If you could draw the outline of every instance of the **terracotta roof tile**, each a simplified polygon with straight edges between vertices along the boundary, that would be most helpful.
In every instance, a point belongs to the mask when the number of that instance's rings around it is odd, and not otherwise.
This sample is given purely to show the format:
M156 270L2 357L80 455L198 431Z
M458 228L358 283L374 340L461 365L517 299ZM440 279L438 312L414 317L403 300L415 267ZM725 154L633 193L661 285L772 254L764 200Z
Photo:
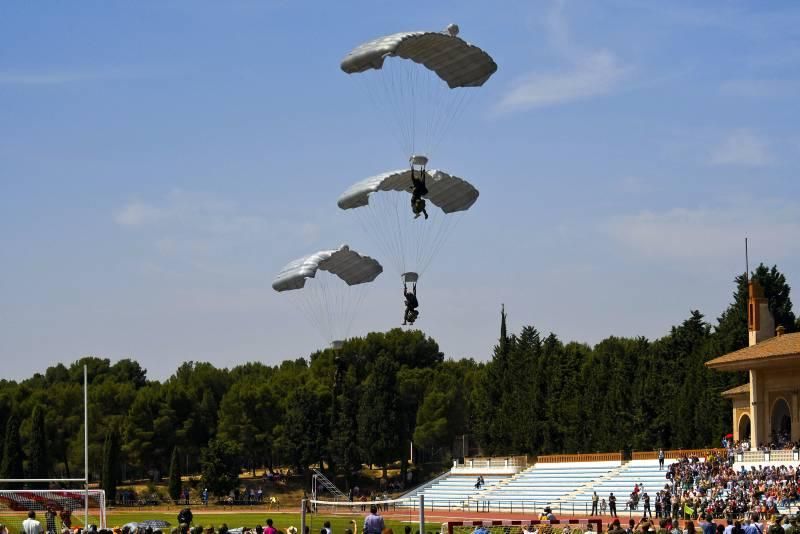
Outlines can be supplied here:
M722 392L721 395L724 396L734 396L743 393L749 393L750 389L750 384L748 383L730 389Z
M713 367L731 363L755 360L762 360L779 356L800 355L800 333L793 333L774 337L761 342L755 345L738 350L716 358L706 362L706 366Z

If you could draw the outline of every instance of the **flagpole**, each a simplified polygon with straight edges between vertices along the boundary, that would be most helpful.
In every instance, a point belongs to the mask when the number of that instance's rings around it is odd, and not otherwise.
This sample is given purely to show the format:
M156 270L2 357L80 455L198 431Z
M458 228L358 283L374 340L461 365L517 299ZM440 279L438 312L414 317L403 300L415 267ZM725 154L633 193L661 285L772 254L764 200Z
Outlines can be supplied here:
M85 503L84 512L84 529L88 530L89 512L89 476L88 453L88 439L89 435L88 430L88 376L87 365L84 363L84 448L84 460L85 492L84 499Z

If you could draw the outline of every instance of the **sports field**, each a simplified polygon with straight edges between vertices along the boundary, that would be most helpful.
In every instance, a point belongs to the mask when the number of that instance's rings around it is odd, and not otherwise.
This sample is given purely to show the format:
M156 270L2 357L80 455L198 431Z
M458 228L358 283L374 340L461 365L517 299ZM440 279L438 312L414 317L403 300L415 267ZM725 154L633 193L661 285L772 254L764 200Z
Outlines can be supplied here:
M254 528L257 524L266 525L266 518L271 518L276 528L284 532L288 527L293 526L300 530L300 512L277 512L265 511L261 512L217 511L206 511L193 509L194 518L193 524L217 529L224 523L230 528L247 527ZM319 534L324 522L329 520L334 534L344 534L345 529L352 528L350 521L357 521L359 533L362 529L365 513L358 511L348 514L306 514L306 520L311 533ZM111 528L133 522L148 520L164 520L177 527L177 512L138 510L109 510L107 514L107 526ZM393 529L395 533L402 533L405 525L415 523L412 527L415 532L418 528L416 524L418 520L414 512L404 513L396 512L385 518L386 527ZM18 514L0 514L0 523L10 526L19 523L24 517ZM73 515L72 526L83 526L83 514L78 512ZM90 514L90 523L98 521L96 515ZM44 514L37 514L37 518L44 524ZM431 531L438 530L438 524L431 524ZM8 534L18 534L12 531Z

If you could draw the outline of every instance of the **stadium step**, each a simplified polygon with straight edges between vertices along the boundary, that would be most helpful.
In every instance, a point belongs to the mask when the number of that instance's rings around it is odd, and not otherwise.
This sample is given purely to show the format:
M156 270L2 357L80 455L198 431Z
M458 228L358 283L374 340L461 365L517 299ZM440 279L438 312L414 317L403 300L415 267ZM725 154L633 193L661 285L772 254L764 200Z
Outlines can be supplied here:
M627 469L628 464L621 464L621 465L602 475L602 476L585 483L574 491L557 499L559 500L551 504L551 506L561 503L572 502L576 501L579 496L592 491L592 488L598 484L616 478L619 474Z

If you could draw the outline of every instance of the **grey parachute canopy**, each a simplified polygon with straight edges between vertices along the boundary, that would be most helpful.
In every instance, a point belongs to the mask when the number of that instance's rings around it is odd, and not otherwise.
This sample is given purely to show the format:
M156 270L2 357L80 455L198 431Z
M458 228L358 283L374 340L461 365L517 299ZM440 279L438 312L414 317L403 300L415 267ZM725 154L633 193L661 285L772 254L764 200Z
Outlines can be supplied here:
M344 339L348 338L352 324L370 285L384 269L377 260L350 249L348 245L343 245L336 249L318 251L290 262L278 273L271 286L300 310L309 322L333 348L339 347Z
M350 249L348 245L344 244L337 249L320 251L289 262L279 273L271 285L278 292L303 288L308 278L314 278L319 270L327 271L337 276L349 286L372 282L383 270L381 264L376 260L368 256L363 256Z
M394 33L361 44L348 53L339 66L346 74L354 74L377 113L375 115L391 136L396 137L406 157L416 154L432 156L447 133L457 123L456 118L470 107L469 102L476 92L470 88L480 88L497 70L497 64L486 51L458 37L458 26L451 25L443 32L421 31Z
M424 197L438 207L445 213L452 213L469 209L475 202L479 195L478 190L466 180L439 170L427 171L426 187L429 193ZM411 189L411 169L383 173L366 179L353 185L342 194L337 203L340 208L344 210L366 206L372 194L379 191L406 191L410 193Z
M475 187L464 179L440 170L427 171L426 186L429 192L424 197L427 202L439 208L428 208L429 218L415 217L410 205L412 187L411 170L405 169L383 173L354 184L340 196L337 203L342 210L353 213L381 251L404 280L409 280L409 275L418 276L423 274L445 242L450 231L461 217L477 200L479 193Z
M395 56L416 62L435 72L450 88L463 87L477 87L483 85L497 69L497 65L489 54L480 48L465 41L455 35L458 30L446 32L402 32L385 36L363 43L348 53L341 63L342 70L349 74L363 72L370 69L381 69L386 57Z

